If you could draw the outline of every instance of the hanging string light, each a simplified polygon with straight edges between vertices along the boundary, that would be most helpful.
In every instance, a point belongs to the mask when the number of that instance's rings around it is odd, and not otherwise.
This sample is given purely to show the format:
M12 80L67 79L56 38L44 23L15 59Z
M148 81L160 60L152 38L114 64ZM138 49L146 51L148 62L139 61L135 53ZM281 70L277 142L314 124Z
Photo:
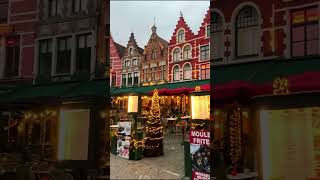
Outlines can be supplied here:
M231 114L229 122L230 132L230 155L233 166L235 171L236 171L236 167L241 155L242 148L241 141L241 113L240 108L236 106L233 110L232 114Z

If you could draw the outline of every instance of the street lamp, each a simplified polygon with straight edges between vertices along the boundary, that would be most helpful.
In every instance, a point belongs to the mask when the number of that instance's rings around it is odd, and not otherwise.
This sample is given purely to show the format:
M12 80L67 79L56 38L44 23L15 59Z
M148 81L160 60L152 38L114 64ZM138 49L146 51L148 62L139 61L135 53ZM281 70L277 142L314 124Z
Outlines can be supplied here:
M136 148L137 141L138 143L142 138L142 132L138 132L137 125L138 114L139 114L141 109L139 106L141 101L138 95L129 95L128 98L128 107L127 112L132 115L134 121L132 135L132 139L129 155L129 159L136 160L141 159L142 149L137 146Z

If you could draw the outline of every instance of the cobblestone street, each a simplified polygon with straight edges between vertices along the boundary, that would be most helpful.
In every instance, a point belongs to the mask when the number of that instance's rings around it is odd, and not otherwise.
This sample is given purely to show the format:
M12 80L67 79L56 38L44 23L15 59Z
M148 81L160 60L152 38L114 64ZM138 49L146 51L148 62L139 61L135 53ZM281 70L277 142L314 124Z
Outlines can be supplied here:
M111 178L112 180L117 179L182 179L184 176L184 148L181 144L176 135L170 132L166 132L164 136L164 155L159 157L151 158L143 158L138 161L133 161L122 158L111 154L110 160Z

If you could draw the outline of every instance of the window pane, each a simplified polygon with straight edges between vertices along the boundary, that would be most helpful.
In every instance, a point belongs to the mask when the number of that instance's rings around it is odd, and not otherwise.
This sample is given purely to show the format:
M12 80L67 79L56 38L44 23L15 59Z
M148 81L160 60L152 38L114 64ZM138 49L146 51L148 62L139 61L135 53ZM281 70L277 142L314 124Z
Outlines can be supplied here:
M47 42L45 39L44 41L40 41L40 53L46 53L47 51Z
M213 33L214 41L214 43L212 45L213 55L213 59L215 60L219 59L223 57L223 47L224 47L222 39L223 35L222 31L217 33Z
M48 52L52 52L52 40L48 40L47 43L48 43L47 46L48 46L47 50Z
M318 53L319 51L319 41L317 40L311 40L313 41L308 41L307 44L307 55L316 55L320 53Z
M299 42L297 43L293 43L292 48L292 55L296 57L299 56L304 56L305 52L304 51L305 47L305 43L303 42Z
M65 47L66 43L64 39L60 39L59 42L59 51L63 51L67 48Z
M306 31L307 35L307 40L312 40L319 39L319 27L318 29L319 25L320 24L310 24L308 25L307 25L306 29L307 33Z
M70 37L66 39L67 46L67 50L71 50L72 48L72 38Z
M318 21L319 12L318 7L316 7L308 9L306 13L307 15L307 21L310 22L314 21Z
M79 12L80 8L80 0L73 0L74 6L74 12Z
M305 35L304 30L304 26L299 26L301 27L296 27L292 28L292 41L295 42L304 41L304 33Z
M84 48L85 46L85 36L79 36L78 39L78 47L80 48Z

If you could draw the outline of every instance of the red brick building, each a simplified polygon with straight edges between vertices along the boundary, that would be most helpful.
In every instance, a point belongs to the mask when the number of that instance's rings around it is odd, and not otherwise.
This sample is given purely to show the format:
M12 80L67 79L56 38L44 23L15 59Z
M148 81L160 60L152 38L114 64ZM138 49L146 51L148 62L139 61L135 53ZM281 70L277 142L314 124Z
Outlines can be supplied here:
M110 37L110 83L111 87L121 87L122 64L121 60L124 54L126 48L119 44L115 42L114 42L112 37Z
M35 24L37 20L38 16L37 4L37 0L24 0L18 1L0 0L0 77L1 81L11 82L15 82L17 80L32 80L33 74L34 59L35 29Z
M209 11L208 11L199 30L197 34L194 34L187 24L182 15L182 13L180 17L168 46L168 82L179 82L197 80L210 79L210 30L210 15Z
M141 78L140 80L142 85L145 86L156 84L162 84L167 82L167 62L168 46L168 42L159 36L156 31L156 27L155 25L151 28L152 32L152 33L146 46L145 47L142 59L141 66Z
M257 173L259 179L287 179L294 180L319 178L319 160L316 153L318 148L316 141L319 136L312 133L319 130L319 127L314 125L313 121L319 118L319 109L320 105L318 101L320 86L319 80L320 74L320 65L319 16L320 8L318 0L289 0L275 1L254 0L250 1L214 1L211 9L212 25L211 31L214 38L212 45L212 61L214 72L214 88L215 132L214 137L217 142L224 143L224 163L224 168L235 166L250 169L252 177ZM222 171L216 173L218 180L225 176L226 170L221 167L214 167ZM236 134L230 134L237 131L242 133ZM239 157L244 157L240 161ZM229 171L229 176L233 172Z

